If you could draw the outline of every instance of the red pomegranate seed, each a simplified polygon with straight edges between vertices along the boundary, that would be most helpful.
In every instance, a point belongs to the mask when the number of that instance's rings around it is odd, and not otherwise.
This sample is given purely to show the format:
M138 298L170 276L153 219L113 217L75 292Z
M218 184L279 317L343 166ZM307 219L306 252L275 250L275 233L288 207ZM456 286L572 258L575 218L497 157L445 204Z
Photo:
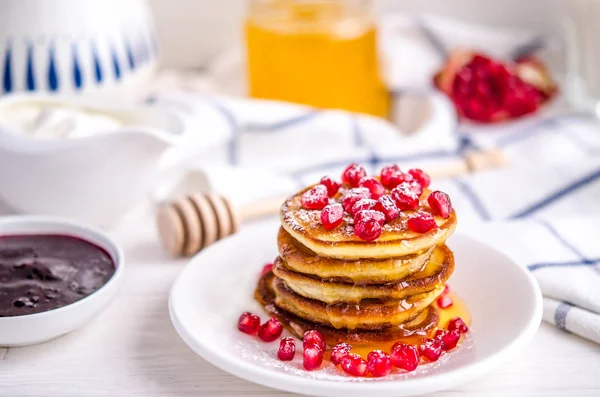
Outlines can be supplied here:
M245 312L240 315L238 322L238 329L243 332L249 334L255 334L258 330L260 326L260 318L257 316L249 312Z
M355 214L360 211L365 210L370 210L375 208L376 202L375 200L366 198L363 198L358 201L353 205L351 213Z
M334 180L329 176L325 176L320 180L320 184L324 185L327 189L327 192L329 197L333 197L338 191L341 185L340 183Z
M397 207L401 210L414 210L418 207L419 203L419 198L417 194L412 190L412 186L407 182L403 182L391 191L391 196L395 203Z
M368 354L367 359L367 366L369 373L376 377L380 377L387 376L391 372L392 368L392 364L389 355L380 350L374 350Z
M419 212L408 219L407 224L408 228L412 231L418 233L425 233L438 227L434 219L429 213Z
M364 198L370 198L370 193L368 189L364 188L354 188L347 190L344 194L342 201L343 207L346 212L352 213L352 208L356 202Z
M327 189L323 184L319 184L307 191L302 194L301 201L302 207L306 209L322 209L328 204L328 200Z
M467 325L460 317L457 317L452 319L448 322L447 329L450 331L457 330L462 334L463 334L467 333L469 329Z
M353 376L360 377L366 376L368 372L368 368L367 363L363 358L356 354L352 353L347 353L341 360L341 366L344 371L345 372Z
M410 190L411 191L417 195L417 198L421 196L424 190L423 186L418 182L414 180L407 182L403 182L403 184L406 184Z
M337 203L326 205L326 207L322 210L320 217L323 227L327 230L332 230L338 227L342 223L344 214L344 210L341 204Z
M446 295L442 295L437 299L437 303L438 305L441 309L445 309L450 307L453 305L453 301L450 297Z
M399 210L394 201L390 195L384 195L378 199L373 209L380 212L384 214L386 222L390 222L396 219L399 214Z
M284 361L290 361L294 358L296 350L295 343L294 339L290 337L285 338L281 339L279 348L277 354L279 360Z
M352 163L343 171L342 176L342 182L347 184L353 187L358 187L360 180L366 176L366 172L364 168L356 163Z
M448 218L452 210L452 205L449 197L446 193L439 191L433 191L429 196L427 200L431 209L433 214L439 216L443 218Z
M450 293L450 288L448 284L446 284L443 293L442 291L442 295L448 295L446 294Z
M342 358L349 353L351 349L351 345L347 343L339 343L334 346L331 351L330 356L330 361L335 365L339 365L341 361Z
M372 210L363 210L356 213L354 217L354 227L355 235L361 239L367 241L374 241L380 236L385 219L384 213Z
M418 367L419 363L419 353L416 347L412 345L397 342L392 348L390 357L392 365L399 368L403 369L409 372L414 370Z
M435 339L441 342L443 350L450 350L456 347L460 338L461 334L458 330L449 331L443 330L437 330L435 335Z
M322 363L324 354L322 349L317 345L309 345L304 348L303 357L303 364L305 369L311 371L316 369L320 367Z
M320 332L316 330L309 330L304 334L303 339L303 347L305 348L308 346L312 345L316 345L320 347L322 351L325 351L326 345L324 338Z
M270 272L271 271L272 271L274 265L271 263L267 263L269 264L265 264L261 271L261 277Z
M426 188L430 185L431 179L429 175L422 170L420 169L410 169L408 172L413 178L416 181L425 189Z
M365 177L360 180L359 185L361 187L367 188L370 192L372 198L376 200L381 197L385 193L385 189L381 182L375 178L371 177Z
M420 355L426 358L430 361L433 362L438 360L442 352L442 346L440 341L435 339L426 339L419 347Z
M403 182L409 181L414 178L409 174L403 173L397 165L385 166L381 171L380 176L381 183L387 188L392 189L398 185Z
M270 342L275 340L279 338L283 330L281 323L280 323L276 318L272 317L258 328L258 337L262 340L266 342Z

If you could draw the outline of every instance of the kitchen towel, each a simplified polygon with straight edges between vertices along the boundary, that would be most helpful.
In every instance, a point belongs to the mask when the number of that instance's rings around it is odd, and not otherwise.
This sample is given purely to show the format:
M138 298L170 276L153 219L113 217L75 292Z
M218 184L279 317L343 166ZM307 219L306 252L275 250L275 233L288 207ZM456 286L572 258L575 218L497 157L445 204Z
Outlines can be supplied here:
M396 126L381 119L339 111L327 111L272 101L258 101L214 95L175 92L166 90L157 93L148 100L158 106L168 106L197 123L199 140L206 134L221 137L223 145L209 153L194 154L194 144L181 148L173 158L193 159L189 166L202 169L213 188L239 204L291 192L330 174L337 177L349 162L360 162L373 174L385 164L396 163L403 167L416 167L457 158L469 151L499 147L509 160L506 167L432 182L434 188L449 193L459 216L459 229L482 236L528 268L539 282L544 298L544 320L600 344L600 234L597 227L600 221L600 128L594 119L565 111L560 98L533 117L492 126L458 123L454 117L442 116L423 124L414 132L399 132ZM509 57L550 41L530 33L490 29L435 17L402 17L391 17L382 28L385 55L393 59L395 54L412 54L408 63L389 77L388 84L395 93L414 91L433 95L427 105L447 115L448 103L431 89L431 75L441 63L445 54L453 48L462 47L481 49L499 56Z

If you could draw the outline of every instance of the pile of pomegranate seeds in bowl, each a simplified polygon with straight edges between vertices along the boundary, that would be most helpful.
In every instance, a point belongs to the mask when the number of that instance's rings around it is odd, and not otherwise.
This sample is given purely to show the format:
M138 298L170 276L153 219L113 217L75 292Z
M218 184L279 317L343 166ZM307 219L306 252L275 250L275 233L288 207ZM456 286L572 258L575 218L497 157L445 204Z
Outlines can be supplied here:
M404 173L397 165L385 166L377 177L368 176L365 168L354 163L345 168L339 182L330 176L324 176L319 183L306 190L301 197L301 205L306 210L321 210L320 218L323 228L328 231L336 229L342 225L345 215L351 215L353 220L354 234L362 240L371 242L377 240L386 225L395 221L402 212L410 211L406 224L409 230L416 233L426 233L439 227L434 217L449 218L452 211L452 205L449 197L445 192L435 191L424 195L431 182L430 175L419 169L411 169Z
M482 123L492 123L517 118L535 112L544 104L554 97L557 92L556 84L543 64L538 59L530 57L511 62L502 62L482 54L464 50L458 50L449 55L444 66L434 77L434 84L452 100L460 117Z

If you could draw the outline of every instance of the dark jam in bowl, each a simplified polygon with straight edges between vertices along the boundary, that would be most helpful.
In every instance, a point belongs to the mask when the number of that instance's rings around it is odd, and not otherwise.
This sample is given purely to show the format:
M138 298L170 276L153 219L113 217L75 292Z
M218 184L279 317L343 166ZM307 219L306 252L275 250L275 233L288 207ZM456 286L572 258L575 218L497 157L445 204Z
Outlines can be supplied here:
M0 237L0 317L19 316L47 311L73 303L89 295L105 284L109 280L116 270L115 264L110 255L100 247L79 238L62 235L10 235Z

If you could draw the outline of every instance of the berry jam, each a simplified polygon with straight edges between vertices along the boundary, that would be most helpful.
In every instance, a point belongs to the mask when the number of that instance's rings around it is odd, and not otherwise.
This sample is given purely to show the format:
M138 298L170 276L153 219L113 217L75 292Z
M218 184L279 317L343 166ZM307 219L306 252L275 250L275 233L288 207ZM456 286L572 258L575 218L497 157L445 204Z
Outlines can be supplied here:
M115 264L109 254L100 247L79 238L61 235L14 235L10 236L0 236L0 317L9 317L43 312L71 304L93 293L110 279L116 270Z

